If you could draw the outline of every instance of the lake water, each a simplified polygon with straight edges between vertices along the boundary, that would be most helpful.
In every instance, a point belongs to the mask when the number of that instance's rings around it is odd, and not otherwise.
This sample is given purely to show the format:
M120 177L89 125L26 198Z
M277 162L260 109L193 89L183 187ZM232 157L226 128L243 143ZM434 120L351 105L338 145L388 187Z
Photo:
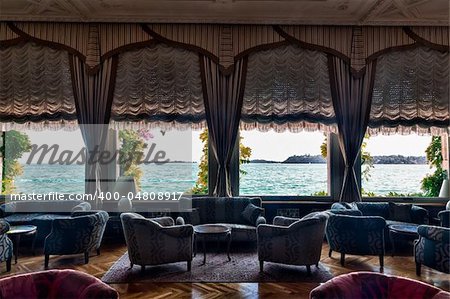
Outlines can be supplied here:
M316 192L327 190L327 166L323 164L285 164L253 163L240 166L247 174L241 176L240 191L241 195L310 195ZM58 192L65 193L84 193L84 166L74 165L24 165L24 174L16 179L17 192L29 193L33 192L38 193ZM421 179L428 173L432 172L428 165L387 165L377 164L371 171L371 176L368 182L363 182L363 188L378 195L384 195L389 192L406 193L413 193L420 192ZM198 164L182 163L171 163L158 166L151 164L142 166L144 174L142 181L142 190L149 192L183 192L190 189L195 183L198 170Z

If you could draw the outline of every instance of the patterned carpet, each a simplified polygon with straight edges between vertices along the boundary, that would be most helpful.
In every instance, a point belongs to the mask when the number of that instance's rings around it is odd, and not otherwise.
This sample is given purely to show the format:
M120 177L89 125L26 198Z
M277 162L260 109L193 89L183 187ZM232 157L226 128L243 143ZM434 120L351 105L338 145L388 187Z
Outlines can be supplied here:
M141 267L136 265L131 270L127 252L120 258L115 263L102 278L102 281L109 283L126 283L143 281L150 282L314 282L318 283L327 281L333 277L326 265L320 263L318 269L315 265L311 267L311 276L307 275L306 267L302 266L293 266L270 263L265 263L264 268L264 273L259 273L259 264L256 252L237 252L231 254L232 261L228 261L226 253L218 253L208 252L207 257L206 264L202 266L203 258L203 253L197 254L192 263L192 270L188 273L186 262L155 266L147 266L144 274L141 274Z

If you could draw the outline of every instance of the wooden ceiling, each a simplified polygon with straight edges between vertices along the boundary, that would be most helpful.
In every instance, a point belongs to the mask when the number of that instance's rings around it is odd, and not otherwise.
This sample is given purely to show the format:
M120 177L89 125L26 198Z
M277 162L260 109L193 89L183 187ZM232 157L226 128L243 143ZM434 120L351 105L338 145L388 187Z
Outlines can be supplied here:
M198 23L239 23L278 24L322 24L345 25L449 25L449 0L0 0L0 20L29 21L63 21L86 22L167 22Z

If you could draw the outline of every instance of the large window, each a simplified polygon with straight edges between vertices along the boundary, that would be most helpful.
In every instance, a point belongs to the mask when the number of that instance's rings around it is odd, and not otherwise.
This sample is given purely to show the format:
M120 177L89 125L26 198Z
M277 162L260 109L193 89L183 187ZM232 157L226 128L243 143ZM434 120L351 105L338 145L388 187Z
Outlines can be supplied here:
M276 195L309 196L313 195L324 196L328 195L328 177L326 152L327 144L325 134L318 132L306 132L298 133L284 132L280 133L272 131L264 132L254 131L241 131L240 147L241 151L240 180L240 195Z
M84 163L80 164L70 161L85 147L82 139L80 130L71 131L61 130L44 130L40 131L26 130L12 130L5 133L5 139L6 151L3 163L3 194L20 193L34 193L43 194L51 192L66 193L84 193L85 187L85 167ZM44 152L44 148L48 149L47 153ZM22 153L16 156L17 151ZM76 160L82 162L81 158Z
M362 155L363 159L362 168L362 182L363 196L390 196L394 197L399 196L411 196L420 197L429 196L428 189L424 187L423 181L425 177L433 174L437 168L429 166L426 156L426 149L431 145L432 137L413 135L405 135L375 136L366 138L363 146Z

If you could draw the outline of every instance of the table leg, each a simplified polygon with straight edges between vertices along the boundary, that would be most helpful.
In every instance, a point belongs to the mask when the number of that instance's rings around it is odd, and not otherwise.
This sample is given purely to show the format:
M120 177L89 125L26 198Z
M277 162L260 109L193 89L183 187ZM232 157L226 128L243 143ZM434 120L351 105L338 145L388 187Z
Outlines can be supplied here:
M391 256L393 257L395 253L395 247L394 236L393 236L394 234L392 230L389 230L389 235L391 243Z
M34 257L35 255L35 245L37 237L37 233L36 232L33 234L32 247L32 253Z
M204 255L203 264L206 264L206 236L203 236L203 249Z
M194 249L193 255L195 258L197 251L197 238L196 234L194 234L193 239L193 249Z
M15 243L14 241L13 244L14 248L15 264L17 264L18 255L20 243L20 238L21 238L20 234L18 234L14 236Z
M227 252L228 260L231 261L230 254L231 237L231 233L228 233L227 236L228 240L227 244L228 242L227 247Z

